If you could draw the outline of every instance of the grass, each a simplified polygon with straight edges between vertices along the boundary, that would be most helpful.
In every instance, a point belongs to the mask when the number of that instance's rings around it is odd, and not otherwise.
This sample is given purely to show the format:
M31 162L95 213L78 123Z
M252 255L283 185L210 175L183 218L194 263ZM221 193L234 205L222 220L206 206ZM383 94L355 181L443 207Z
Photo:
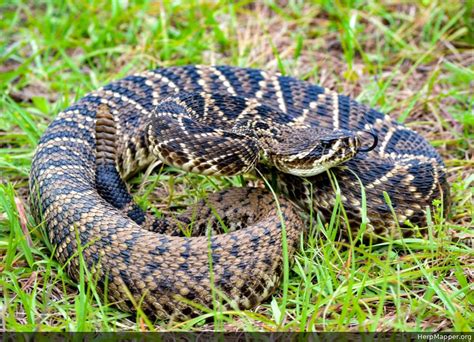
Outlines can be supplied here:
M313 3L291 0L285 6L273 1L249 2L204 1L174 2L118 1L98 2L48 0L27 2L10 0L0 4L0 290L0 330L33 331L162 331L166 330L327 331L472 331L474 323L474 254L470 247L459 240L473 237L473 138L474 32L471 1L424 1L405 3L386 1L317 1ZM417 131L433 143L446 162L453 204L448 218L431 212L428 239L406 239L363 245L355 241L344 242L335 239L339 223L336 215L324 226L318 217L311 216L308 235L301 245L281 291L253 311L211 312L187 322L148 321L142 314L130 315L117 310L99 296L86 269L79 284L69 280L63 267L54 260L52 249L42 229L33 222L29 213L27 179L34 149L42 133L57 113L91 90L130 73L156 67L194 63L249 66L278 71L324 85L389 113ZM134 195L143 206L153 202L159 212L189 204L206 192L252 181L247 178L214 179L164 170L161 174L141 178Z

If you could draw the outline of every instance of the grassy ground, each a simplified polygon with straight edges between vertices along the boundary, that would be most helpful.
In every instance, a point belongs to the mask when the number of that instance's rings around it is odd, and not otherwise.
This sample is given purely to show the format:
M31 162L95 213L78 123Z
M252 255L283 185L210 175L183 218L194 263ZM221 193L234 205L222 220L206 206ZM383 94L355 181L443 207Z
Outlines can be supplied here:
M232 3L197 1L143 3L139 1L86 2L49 0L25 2L11 0L0 2L0 283L0 330L40 331L189 330L217 329L256 331L357 331L376 330L415 331L471 331L474 324L474 255L472 249L456 239L473 237L473 98L474 71L472 1L427 1L399 4L389 1L352 1L351 7L344 1L317 1L313 6L304 1L290 0L287 6L269 0L256 4L246 1ZM54 259L40 228L31 221L27 199L27 179L34 148L43 131L58 112L89 91L129 73L155 67L192 63L227 64L275 70L315 82L352 96L365 103L390 113L429 139L446 160L454 205L447 219L431 212L430 237L365 246L335 241L330 232L338 227L313 224L309 236L302 244L287 281L271 300L251 312L209 313L210 323L200 318L183 323L151 322L144 317L125 314L104 303L87 281L73 283ZM186 203L199 196L202 191L235 183L235 179L210 179L199 176L169 174L163 178L151 177L135 195L145 205L148 192L159 208L166 209L172 203Z

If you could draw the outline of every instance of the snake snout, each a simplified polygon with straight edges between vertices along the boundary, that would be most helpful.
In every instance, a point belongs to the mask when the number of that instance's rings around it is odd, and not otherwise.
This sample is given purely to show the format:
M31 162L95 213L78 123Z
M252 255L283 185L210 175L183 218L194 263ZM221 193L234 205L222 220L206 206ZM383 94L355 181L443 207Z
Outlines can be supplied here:
M361 140L359 136L352 131L341 129L332 132L333 139L331 141L334 143L332 147L336 154L341 154L345 159L353 156L359 151L361 144Z

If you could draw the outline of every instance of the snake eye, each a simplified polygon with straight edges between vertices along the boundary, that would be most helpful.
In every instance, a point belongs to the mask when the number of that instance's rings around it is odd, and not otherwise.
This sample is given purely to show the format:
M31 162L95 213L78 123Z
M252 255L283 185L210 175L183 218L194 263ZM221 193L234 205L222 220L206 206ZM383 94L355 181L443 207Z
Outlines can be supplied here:
M321 146L324 148L329 148L333 145L334 141L334 139L322 139L320 142Z

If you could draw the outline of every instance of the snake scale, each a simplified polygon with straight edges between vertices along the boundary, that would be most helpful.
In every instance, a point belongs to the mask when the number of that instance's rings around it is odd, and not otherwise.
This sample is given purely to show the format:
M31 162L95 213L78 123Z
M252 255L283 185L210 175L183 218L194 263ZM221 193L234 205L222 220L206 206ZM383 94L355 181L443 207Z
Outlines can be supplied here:
M161 318L183 319L201 313L200 308L214 306L217 300L228 308L251 308L264 300L278 287L282 271L282 239L283 224L290 258L294 253L305 226L298 209L317 212L323 219L329 219L339 193L352 234L361 225L363 201L361 187L363 183L367 205L367 222L365 236L398 237L416 234L415 226L426 226L425 211L438 198L443 198L445 209L448 189L443 162L437 152L418 134L387 116L338 93L304 81L255 69L224 66L185 66L162 68L132 75L111 83L91 93L60 113L43 135L34 155L30 177L30 195L35 218L44 224L58 260L67 266L68 273L77 280L79 276L79 251L107 298L124 310L136 310L138 306L146 313ZM258 171L276 185L280 194L278 200L266 189L249 187L228 189L211 195L182 213L162 218L153 217L135 204L124 182L159 160L188 171L214 175L228 175ZM384 191L390 198L396 220L384 197ZM360 132L368 132L379 141L369 141L370 136ZM192 237L183 233L191 227Z

